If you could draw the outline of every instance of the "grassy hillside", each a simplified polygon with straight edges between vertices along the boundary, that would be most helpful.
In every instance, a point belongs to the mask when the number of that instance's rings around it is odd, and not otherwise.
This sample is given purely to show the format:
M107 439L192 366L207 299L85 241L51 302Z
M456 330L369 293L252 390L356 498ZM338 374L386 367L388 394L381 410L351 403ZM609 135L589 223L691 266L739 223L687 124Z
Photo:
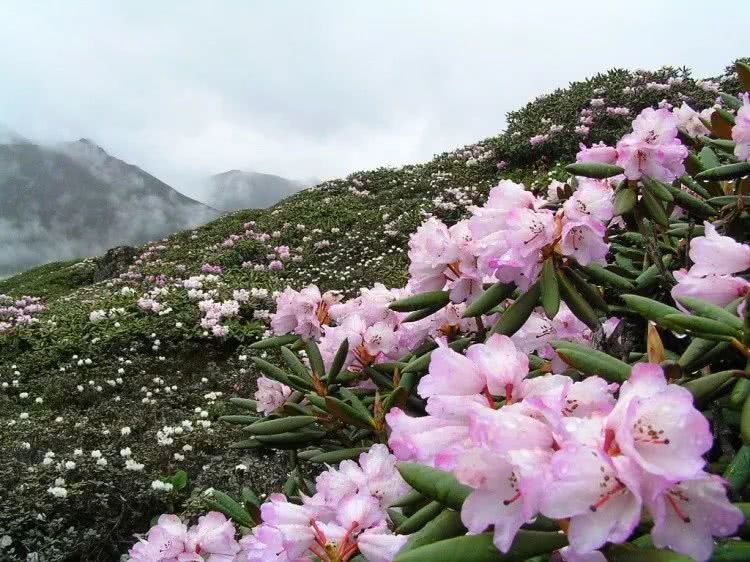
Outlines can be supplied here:
M230 493L248 484L265 493L286 479L286 458L281 454L225 449L239 431L216 423L217 417L230 411L225 398L251 395L255 375L246 362L246 346L264 334L273 291L312 283L351 294L377 282L399 287L406 281L407 239L428 213L454 223L500 179L511 178L541 191L575 155L579 142L611 141L627 129L633 117L643 108L665 100L678 106L684 99L697 110L714 103L713 84L695 82L686 70L668 68L653 72L611 71L538 99L510 115L506 133L438 156L424 164L362 172L299 193L266 210L241 210L206 225L139 248L137 259L117 276L94 283L98 265L94 260L49 264L0 282L6 308L25 295L41 298L30 323L7 322L0 335L0 450L10 452L0 457L0 533L13 541L0 552L0 559L22 559L36 551L40 560L115 560L136 533L146 531L153 516L167 510L190 513L198 509L201 492L215 485ZM222 322L229 332L219 338L204 324L197 302L189 297L191 290L212 291L214 301L232 300L234 291L244 289L252 294L235 315ZM151 488L153 481L185 470L189 478L186 486L168 493ZM283 253L278 246L288 246L290 256L279 271L268 268ZM733 77L723 76L722 90L738 91ZM591 116L586 137L575 131ZM549 134L542 144L531 144L528 139ZM203 271L220 272L186 282Z

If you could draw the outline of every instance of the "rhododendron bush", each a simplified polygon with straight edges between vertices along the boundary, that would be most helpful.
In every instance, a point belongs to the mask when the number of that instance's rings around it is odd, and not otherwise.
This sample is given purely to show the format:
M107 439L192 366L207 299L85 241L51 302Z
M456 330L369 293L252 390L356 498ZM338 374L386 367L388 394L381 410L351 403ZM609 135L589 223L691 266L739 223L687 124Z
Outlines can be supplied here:
M373 562L528 560L601 561L750 560L745 521L750 477L750 214L750 94L720 95L721 104L700 113L688 106L648 108L633 116L632 129L613 145L582 145L567 179L537 193L514 181L502 180L466 219L451 225L431 216L409 238L409 283L401 289L375 285L350 298L312 286L285 290L277 299L269 337L253 345L255 366L262 372L255 397L231 398L239 413L223 417L227 424L239 425L233 449L288 449L294 466L283 491L262 501L248 488L238 499L214 490L204 498L211 511L190 528L173 516L164 516L129 552L130 560L295 561L345 562L356 557ZM750 91L750 68L738 63L739 78Z

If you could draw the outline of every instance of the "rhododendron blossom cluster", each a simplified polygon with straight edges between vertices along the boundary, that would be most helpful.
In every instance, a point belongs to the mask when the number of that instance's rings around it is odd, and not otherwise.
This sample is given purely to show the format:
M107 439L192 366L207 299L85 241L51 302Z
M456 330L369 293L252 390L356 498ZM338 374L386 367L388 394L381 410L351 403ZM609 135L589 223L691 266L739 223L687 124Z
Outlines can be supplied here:
M37 320L33 317L42 311L46 310L46 306L41 303L41 299L37 297L25 296L19 299L15 299L8 295L0 294L0 333L8 331L15 326L20 326L30 324Z
M254 401L233 399L253 416L227 416L223 421L245 425L250 435L238 448L299 448L289 456L293 469L282 494L272 494L242 526L256 525L243 537L218 513L210 513L191 528L166 515L129 554L134 561L171 559L234 562L347 562L358 555L370 562L391 562L407 544L417 527L418 548L439 548L442 539L510 552L539 526L557 525L543 532L555 545L536 554L567 562L605 562L617 551L668 549L700 562L709 561L716 544L732 544L745 515L736 502L750 478L738 482L735 460L747 451L749 395L747 387L750 332L747 315L750 257L746 234L736 235L746 210L740 184L747 169L732 158L750 160L750 102L745 94L729 136L727 128L719 143L731 165L710 165L692 153L707 175L685 176L689 151L715 141L712 120L727 113L719 103L701 113L671 97L635 116L631 130L614 144L581 145L569 174L531 188L505 178L491 188L483 205L449 186L445 191L464 203L465 214L450 222L456 207L442 197L408 240L408 282L400 289L377 283L349 297L311 285L276 292L266 340L249 345L262 351ZM204 274L180 282L202 312L201 327L224 337L224 319L237 317L258 293L235 288L231 299L220 300L221 280L204 266ZM608 102L599 88L578 115L577 133L585 137L597 114L607 119L629 116L631 109ZM262 269L281 269L292 260L290 247L274 244ZM248 228L245 234L226 238L224 248L247 240L280 243L281 231L258 235ZM167 284L140 296L140 308L159 313L159 297L171 290ZM298 459L326 465L313 484L303 478ZM563 128L545 118L545 132L527 140L541 146ZM714 436L739 423L741 431L714 448ZM721 357L721 371L704 359L723 350L737 355ZM665 92L679 82L649 82L646 89ZM90 313L94 323L108 315L103 309ZM731 457L725 480L713 472L727 464ZM427 484L409 470L435 476ZM472 152L464 160L485 160Z
M740 511L729 503L721 479L704 472L703 454L713 445L707 419L693 407L692 396L685 388L668 384L659 365L637 363L630 378L621 387L616 400L617 386L594 376L578 382L564 375L547 375L528 378L528 359L507 337L495 335L484 344L471 345L464 356L443 346L433 353L428 374L419 383L418 394L427 400L427 417L414 418L395 408L386 417L391 430L389 445L399 459L415 461L453 472L461 482L475 489L462 506L461 518L469 531L477 534L494 525L495 546L507 553L518 529L540 514L556 519L569 519L568 536L572 556L590 553L609 542L624 542L637 526L645 508L654 519L653 542L701 560L707 560L713 548L713 536L730 536L744 519Z

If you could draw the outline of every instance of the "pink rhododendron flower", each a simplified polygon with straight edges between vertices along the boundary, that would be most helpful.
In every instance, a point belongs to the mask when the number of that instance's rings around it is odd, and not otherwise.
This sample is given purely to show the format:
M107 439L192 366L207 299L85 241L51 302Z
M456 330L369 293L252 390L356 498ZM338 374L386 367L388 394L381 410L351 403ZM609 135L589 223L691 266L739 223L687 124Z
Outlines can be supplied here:
M495 456L490 469L486 471L483 483L468 495L462 507L461 514L462 521L471 534L480 533L490 526L494 526L494 544L500 551L506 553L509 549L519 528L536 516L546 488L545 467L548 455L540 451L524 450L506 456Z
M508 180L503 180L491 189L484 206L471 208L472 216L469 220L469 228L474 240L480 240L497 232L505 229L505 219L510 210L519 208L538 209L544 202L537 198L522 185Z
M357 545L361 553L368 562L390 562L394 559L396 555L409 539L409 535L397 535L388 531L386 527L377 527L363 532L357 539Z
M329 309L339 301L340 296L330 291L322 294L317 286L311 285L297 292L288 286L276 300L277 311L272 315L271 326L276 335L282 335L290 333L295 333L305 338L319 339L322 333L322 327L330 322Z
M617 165L623 167L627 178L633 180L639 179L644 175L649 176L661 181L670 182L684 174L685 170L683 162L688 153L687 149L677 138L677 119L668 109L659 109L645 108L633 122L633 132L622 137L617 144Z
M594 551L608 542L623 542L630 536L640 520L642 501L640 490L640 470L635 463L624 457L610 458L595 448L571 444L552 455L550 471L554 483L547 488L541 500L541 512L548 517L559 519L570 518L568 537L571 548L582 553Z
M605 223L614 217L614 206L613 201L614 191L606 181L594 180L587 178L580 178L578 186L571 197L564 203L563 207L565 219L573 221L592 219Z
M468 423L460 419L439 418L434 416L414 417L407 416L400 408L392 408L386 415L385 420L391 431L388 444L396 457L400 460L412 460L434 466L435 459L445 450L457 443L464 442L468 437L469 432Z
M523 353L517 350L513 342L509 337L495 333L483 344L475 344L469 347L466 353L466 358L473 362L477 373L484 379L486 387L491 395L504 396L509 404L512 400L514 390L518 388L521 382L528 374L528 357Z
M685 296L694 297L719 306L724 307L737 298L745 295L750 289L750 283L744 279L728 275L710 275L703 277L691 275L684 269L672 272L678 283L671 289L671 295L680 308L679 297Z
M606 263L606 256L609 250L609 244L603 240L606 230L603 224L590 218L577 221L567 221L562 228L561 250L564 255L574 257L578 263L584 266L594 263Z
M141 539L128 552L130 562L158 562L162 560L177 560L177 557L185 551L185 542L187 538L187 528L176 515L160 515L156 525L150 529L145 540Z
M258 412L262 412L264 416L269 415L278 408L283 405L292 392L291 388L277 381L262 376L257 379L257 385L258 389L254 396L257 402L256 408Z
M742 107L738 110L735 119L735 124L732 129L731 135L732 139L735 143L734 155L740 160L750 161L750 93L742 94L743 103Z
M710 558L714 545L713 536L730 536L745 519L741 510L730 503L727 497L725 483L720 477L703 473L699 473L693 478L677 482L661 479L651 479L647 488L646 504L654 519L654 526L651 533L655 547L669 548L692 558L699 562L704 562Z
M705 136L711 133L701 120L701 115L697 112L684 101L679 108L674 108L672 112L675 117L676 117L678 126L687 133L691 138L696 138L700 136Z
M690 242L689 256L693 263L689 271L690 275L698 276L732 274L742 272L750 268L750 245L737 242L731 237L719 235L712 223L704 222L705 232L704 236L692 238Z
M409 288L416 293L438 290L448 287L453 303L464 302L481 292L481 279L476 268L476 258L473 249L472 236L466 221L462 221L449 228L432 216L410 237L408 255L410 259L409 273L410 277Z
M198 518L198 523L188 531L186 543L186 552L195 553L195 557L180 556L179 561L185 561L194 560L200 562L204 560L211 562L234 562L235 556L241 549L234 537L236 532L233 523L222 514L217 512L211 512Z
M577 552L572 547L568 546L559 550L558 554L562 562L607 562L606 558L602 552L598 551L594 551L582 553ZM554 558L550 559L554 561Z
M613 432L614 442L608 448L616 444L617 448L648 473L675 480L689 478L701 470L705 464L702 455L712 447L713 440L707 419L693 406L693 395L685 388L675 385L668 385L661 368L652 364L638 364L633 367L630 378L621 386L618 403L607 422L607 430Z
M441 345L438 349L434 350L431 356L428 374L422 377L417 388L419 395L426 398L436 395L456 395L461 396L479 394L483 391L487 384L486 377L481 373L472 359L454 351L445 345Z
M146 539L138 542L129 551L129 562L235 562L237 553L242 549L234 537L236 532L233 524L222 513L211 512L199 518L198 523L189 529L174 515L162 515L155 526L150 529Z
M602 142L587 147L581 143L580 149L576 156L576 162L591 162L609 164L615 164L617 157L617 152L615 148L606 145Z

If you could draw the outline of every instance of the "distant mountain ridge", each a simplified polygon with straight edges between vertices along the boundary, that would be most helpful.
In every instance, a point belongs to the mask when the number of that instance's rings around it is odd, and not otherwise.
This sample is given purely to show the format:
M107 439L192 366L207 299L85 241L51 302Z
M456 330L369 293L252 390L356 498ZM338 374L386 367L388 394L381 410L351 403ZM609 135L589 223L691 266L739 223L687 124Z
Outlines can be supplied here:
M212 176L207 180L205 202L214 208L226 211L248 208L265 208L313 183L287 179L276 175L240 170L232 170Z
M219 212L178 192L170 186L139 168L115 158L87 138L50 147L34 144L11 132L0 130L0 249L0 275L16 272L41 263L74 257L98 254L111 247L124 244L139 244L163 237L173 232L201 224L217 216Z

